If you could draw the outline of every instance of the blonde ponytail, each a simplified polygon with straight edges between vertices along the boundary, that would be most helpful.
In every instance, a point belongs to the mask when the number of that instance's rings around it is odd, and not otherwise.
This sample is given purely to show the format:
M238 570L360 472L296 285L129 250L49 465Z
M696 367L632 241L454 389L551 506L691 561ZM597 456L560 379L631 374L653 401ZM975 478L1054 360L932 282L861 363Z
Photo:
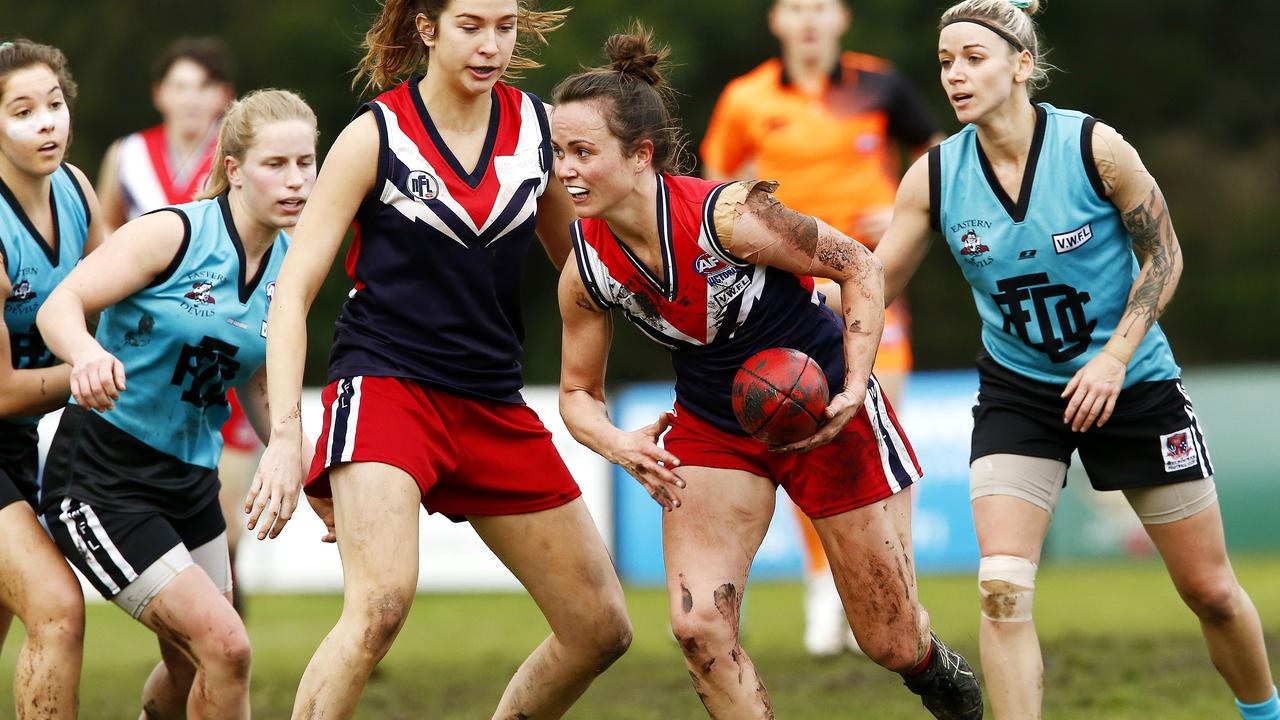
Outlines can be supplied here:
M255 142L257 130L268 123L292 120L299 120L309 124L313 129L318 127L315 113L300 96L288 90L260 89L251 92L231 104L224 117L219 133L212 167L204 189L197 199L210 199L227 192L230 186L226 171L225 159L231 156L242 162L248 150Z

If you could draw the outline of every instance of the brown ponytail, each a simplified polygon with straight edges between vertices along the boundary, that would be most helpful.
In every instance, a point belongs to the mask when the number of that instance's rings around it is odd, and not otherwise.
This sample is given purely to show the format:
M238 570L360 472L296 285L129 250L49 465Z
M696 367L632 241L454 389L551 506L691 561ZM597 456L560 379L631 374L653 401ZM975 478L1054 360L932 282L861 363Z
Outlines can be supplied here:
M356 66L352 86L353 90L363 83L362 92L390 87L425 65L429 52L417 33L415 19L418 14L423 14L435 24L452 0L384 0L380 15L366 33L361 45L366 53ZM542 67L528 55L536 45L547 45L547 34L562 26L571 8L546 11L533 10L528 0L517 0L517 46L502 78L509 80L519 78L518 71Z
M618 138L627 154L632 154L640 141L649 140L653 145L653 166L656 172L682 173L689 165L682 132L672 110L674 91L664 79L670 49L665 46L657 47L653 32L634 20L627 32L611 35L603 47L610 64L570 76L561 82L553 92L554 104L560 105L572 102L596 101L611 134Z

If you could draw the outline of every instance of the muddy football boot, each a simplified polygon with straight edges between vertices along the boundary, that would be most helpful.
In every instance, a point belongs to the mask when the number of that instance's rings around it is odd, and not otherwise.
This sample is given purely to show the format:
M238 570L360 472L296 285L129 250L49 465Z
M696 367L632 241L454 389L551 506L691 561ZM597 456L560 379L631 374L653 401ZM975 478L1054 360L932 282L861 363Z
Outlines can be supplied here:
M920 696L923 704L937 720L981 720L983 716L983 701L980 687L970 666L962 656L949 648L935 635L931 634L932 645L930 662L925 670L914 676L904 676L905 683L910 691Z

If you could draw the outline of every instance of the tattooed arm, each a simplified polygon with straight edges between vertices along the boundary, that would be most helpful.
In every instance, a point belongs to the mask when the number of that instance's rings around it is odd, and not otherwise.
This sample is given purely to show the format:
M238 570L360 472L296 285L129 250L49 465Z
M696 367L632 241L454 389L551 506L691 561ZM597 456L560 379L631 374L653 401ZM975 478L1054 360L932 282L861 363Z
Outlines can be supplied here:
M884 300L881 264L872 253L856 241L815 218L787 208L774 197L775 183L748 182L737 184L722 191L716 210L716 231L724 247L735 256L749 263L772 266L796 274L828 278L840 284L846 365L844 386L833 398L827 410L828 422L814 436L784 449L805 450L833 439L862 404L884 323Z
M558 297L563 323L562 346L562 368L559 397L561 414L567 428L576 440L611 462L620 466L639 481L654 499L669 512L681 504L675 491L685 485L672 471L678 464L677 459L657 444L657 439L667 427L668 419L665 413L653 424L632 432L621 430L612 423L607 413L604 390L606 367L613 331L612 320L608 310L600 307L589 295L571 251L562 271L558 289Z
M1132 238L1134 251L1140 262L1140 271L1133 283L1125 309L1114 333L1101 352L1077 372L1061 396L1069 399L1063 421L1081 432L1095 423L1100 427L1110 418L1124 381L1127 366L1146 334L1158 319L1174 295L1182 269L1182 255L1163 195L1132 146L1113 128L1098 122L1093 131L1094 161L1107 196L1121 214L1122 222Z
M1121 214L1123 223L1133 240L1133 249L1139 260L1141 269L1132 287L1126 307L1115 334L1106 349L1127 363L1148 331L1164 311L1172 299L1181 274L1183 259L1165 200L1157 184L1144 166L1135 149L1114 129L1099 122L1093 132L1095 163L1109 198Z

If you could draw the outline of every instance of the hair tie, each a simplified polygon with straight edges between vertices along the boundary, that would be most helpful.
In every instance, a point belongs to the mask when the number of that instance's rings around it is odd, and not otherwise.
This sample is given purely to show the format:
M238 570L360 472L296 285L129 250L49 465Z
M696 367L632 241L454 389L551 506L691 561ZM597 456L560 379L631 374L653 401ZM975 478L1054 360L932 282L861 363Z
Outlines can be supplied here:
M1014 7L1019 9L1024 10L1028 9L1031 5L1031 0L1008 0Z
M14 43L10 41L5 41L7 42L0 43L0 52L14 45Z

